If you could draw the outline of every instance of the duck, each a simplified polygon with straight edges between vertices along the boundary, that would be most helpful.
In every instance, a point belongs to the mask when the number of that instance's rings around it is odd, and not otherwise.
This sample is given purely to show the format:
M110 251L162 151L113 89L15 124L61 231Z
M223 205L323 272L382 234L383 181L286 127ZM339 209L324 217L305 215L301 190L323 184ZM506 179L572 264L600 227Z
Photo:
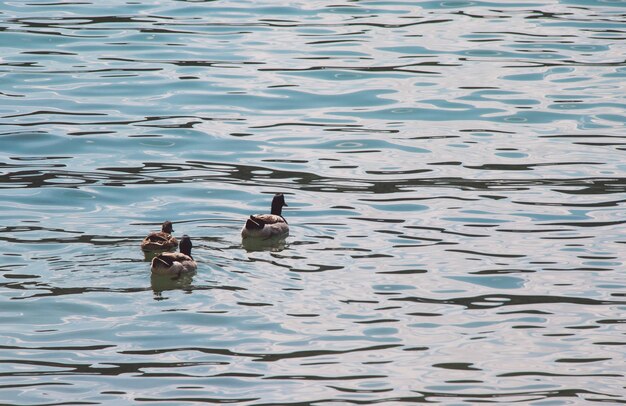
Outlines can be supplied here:
M289 231L288 223L282 215L282 208L288 206L282 193L278 193L274 195L271 206L271 214L261 214L251 215L247 220L241 231L241 235L243 239L247 239L251 238L258 239L269 239L275 237L284 237L288 235Z
M151 273L159 275L170 275L179 276L182 274L195 272L197 268L197 264L191 255L192 242L188 235L182 235L180 243L180 252L164 252L154 257L151 263Z
M166 221L162 225L161 232L153 232L144 238L141 244L141 248L143 251L154 252L161 252L175 250L178 246L178 242L174 236L172 236L173 229L173 225L171 221Z

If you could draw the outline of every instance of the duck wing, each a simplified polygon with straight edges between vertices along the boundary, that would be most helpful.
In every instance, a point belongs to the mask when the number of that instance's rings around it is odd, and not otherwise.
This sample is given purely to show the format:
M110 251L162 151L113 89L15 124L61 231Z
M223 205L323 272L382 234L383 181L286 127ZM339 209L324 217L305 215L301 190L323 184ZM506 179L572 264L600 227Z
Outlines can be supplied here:
M249 220L261 225L268 225L280 223L287 223L287 221L282 216L271 214L261 214L257 215L252 215Z
M151 233L143 240L146 241L157 243L163 243L168 241L172 238L171 235L163 232L153 232L155 233Z
M152 251L169 250L178 247L178 242L175 237L170 234L163 232L154 232L145 237L141 244L142 249L148 251Z
M195 261L190 256L180 253L163 253L154 257L152 261L152 268L153 272L177 272L183 270L195 270L196 268Z

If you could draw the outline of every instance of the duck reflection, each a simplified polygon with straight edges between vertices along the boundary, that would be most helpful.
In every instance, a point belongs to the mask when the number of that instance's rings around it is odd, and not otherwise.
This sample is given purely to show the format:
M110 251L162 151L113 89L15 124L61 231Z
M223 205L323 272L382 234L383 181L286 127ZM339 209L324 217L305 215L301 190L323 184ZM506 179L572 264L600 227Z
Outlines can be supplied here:
M151 287L154 293L154 300L162 300L166 299L163 295L163 291L182 290L190 294L193 290L193 277L196 273L186 273L177 276L154 274L151 275Z
M279 252L285 249L287 245L285 236L279 236L266 239L242 238L242 245L247 252L264 251Z
M147 262L152 262L153 259L161 253L159 252L155 252L143 251L144 255L144 261Z

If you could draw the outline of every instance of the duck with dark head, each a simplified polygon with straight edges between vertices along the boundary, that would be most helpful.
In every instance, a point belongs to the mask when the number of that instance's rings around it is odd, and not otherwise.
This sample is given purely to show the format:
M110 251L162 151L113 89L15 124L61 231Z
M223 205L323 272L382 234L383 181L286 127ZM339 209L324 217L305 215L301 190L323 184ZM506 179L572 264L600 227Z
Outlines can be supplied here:
M197 268L197 264L191 255L192 243L190 237L187 235L183 235L180 242L180 253L170 252L165 252L158 255L152 259L151 270L153 274L179 276L184 273L188 273L195 272Z
M273 198L271 206L271 214L259 214L251 215L247 220L241 231L241 235L243 239L268 239L276 237L286 237L289 233L289 227L287 222L282 215L282 208L288 206L282 193L277 193Z

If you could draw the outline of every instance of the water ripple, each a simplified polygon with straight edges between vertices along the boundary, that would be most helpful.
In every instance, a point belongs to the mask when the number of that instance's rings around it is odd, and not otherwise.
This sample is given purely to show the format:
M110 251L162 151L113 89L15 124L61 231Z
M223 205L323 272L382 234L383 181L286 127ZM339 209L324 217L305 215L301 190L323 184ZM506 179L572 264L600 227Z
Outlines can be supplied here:
M254 1L107 2L34 0L1 4L0 104L0 333L1 397L11 404L116 404L120 402L237 403L254 405L430 403L624 403L623 332L626 282L624 275L625 138L623 13L620 1L502 2L389 0L333 3L294 1L280 5ZM173 221L176 235L190 234L199 272L179 278L150 276L148 259L139 249L140 240L167 219ZM242 244L239 230L249 214L267 211L275 192L285 193L290 236L276 243Z

